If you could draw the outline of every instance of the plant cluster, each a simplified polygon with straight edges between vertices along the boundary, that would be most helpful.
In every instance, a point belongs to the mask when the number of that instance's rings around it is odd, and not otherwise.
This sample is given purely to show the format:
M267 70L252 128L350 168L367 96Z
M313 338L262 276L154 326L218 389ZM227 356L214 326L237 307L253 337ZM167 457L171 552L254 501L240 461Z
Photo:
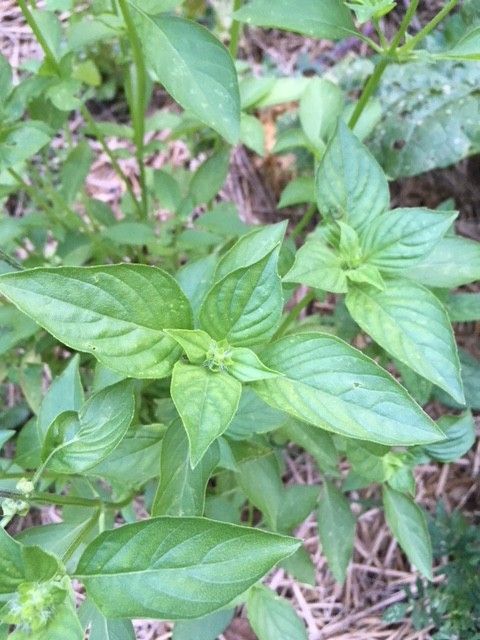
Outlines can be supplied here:
M415 629L433 628L431 637L437 640L478 640L480 636L480 610L477 596L480 588L480 535L477 526L471 524L458 512L448 515L440 502L434 518L429 523L433 546L434 558L444 562L437 574L445 579L436 585L426 584L421 580L417 579L415 594L409 587L405 588L407 599L405 603L394 605L385 611L383 618L386 623L395 623L409 617Z
M246 604L249 621L260 640L307 638L304 625L288 602L260 584L278 562L300 582L314 583L315 567L294 529L316 511L320 542L335 580L343 583L352 554L356 523L348 492L378 483L387 524L410 561L426 579L432 579L432 548L425 514L415 501L414 465L430 460L449 462L465 454L475 441L472 411L480 409L478 361L457 348L451 323L480 318L480 293L451 291L480 279L480 244L456 234L454 203L443 203L438 209L391 207L388 179L415 174L465 158L479 150L480 4L468 0L450 17L458 2L451 0L418 33L409 33L419 2L412 0L392 40L386 37L383 18L396 7L392 0L268 0L234 1L230 12L218 1L206 13L203 2L172 0L46 0L45 7L19 0L18 4L43 53L43 60L26 62L16 83L8 61L0 57L0 194L6 206L21 193L25 199L23 217L1 217L0 342L2 386L21 390L22 400L3 412L1 426L0 637L81 640L87 627L91 638L133 639L132 618L175 620L174 638L215 638L229 623L236 606ZM295 151L298 173L282 193L279 209L305 204L305 213L291 230L286 221L251 227L241 221L234 204L216 199L228 173L231 145L242 143L259 156L266 152L260 109L292 101L299 104L287 121L279 120L274 154ZM245 61L236 60L242 25L278 28L329 41L355 37L369 44L374 58L341 63L315 77L254 76ZM125 188L117 212L86 193L85 182L93 163L92 139L101 147ZM207 159L193 172L172 166L154 170L149 160L167 143L150 134L166 129ZM282 451L287 442L300 446L313 456L323 480L321 487L284 483ZM13 537L9 525L44 503L62 508L62 523L26 528ZM99 120L93 113L101 101L125 98L129 124ZM302 311L328 295L335 300L334 314L302 317ZM158 84L183 108L183 112L153 109ZM121 159L133 147L138 171L135 183L124 173ZM422 408L434 397L451 412L435 421ZM71 581L82 583L87 599L77 611ZM81 131L72 136L69 119L74 112L83 116ZM126 149L112 150L110 136L126 139ZM367 337L362 351L350 344L360 334ZM352 471L343 478L339 464L346 458ZM365 36L362 24L372 23L376 37ZM139 500L149 517L138 518ZM219 38L228 29L229 49ZM54 377L45 391L45 371Z

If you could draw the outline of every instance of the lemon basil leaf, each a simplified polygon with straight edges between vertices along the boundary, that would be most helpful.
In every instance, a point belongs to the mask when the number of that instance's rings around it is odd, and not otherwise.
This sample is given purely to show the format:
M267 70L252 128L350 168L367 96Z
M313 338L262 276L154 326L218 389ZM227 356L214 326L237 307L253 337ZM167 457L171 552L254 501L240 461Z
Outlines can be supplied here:
M181 351L175 341L163 333L164 328L191 328L191 311L189 303L178 285L170 275L155 267L122 264L96 267L78 267L38 268L0 276L0 291L23 311L63 343L74 349L91 353L106 366L129 377L142 378L159 378L168 376Z
M219 459L219 450L218 443L214 442L209 448L195 469L191 468L190 463L188 438L180 421L176 419L168 429L162 441L162 448L160 462L160 478L152 508L152 515L192 516L203 515L207 483Z
M256 26L277 28L295 32L311 37L336 40L355 34L355 27L350 13L340 0L322 0L321 4L313 0L297 0L294 12L290 0L277 0L273 3L268 0L252 0L235 13L234 17L238 20Z
M342 220L359 232L366 228L370 223L388 208L390 199L388 184L383 170L368 150L341 119L335 134L331 140L320 163L316 177L316 190L318 209L325 218Z
M417 263L425 256L429 254L451 226L458 215L457 212L447 212L435 211L423 208L409 208L405 209L397 209L387 212L374 220L369 226L362 239L362 245L364 260L384 271L393 272L407 268Z
M428 290L407 280L388 280L388 286L382 291L372 287L365 286L352 288L347 295L346 302L350 314L360 327L388 352L419 374L446 391L458 402L465 403L460 373L460 365L452 328L446 311L437 298Z
M307 635L304 623L300 619L292 606L287 600L276 595L270 589L261 586L253 588L250 592L247 603L248 619L253 629L259 640L277 640L280 638L287 638L290 640L307 640Z
M412 399L407 392L395 379L372 360L337 337L320 333L305 333L283 338L265 349L261 354L262 360L266 365L282 373L282 377L251 383L252 387L268 404L312 425L346 436L389 445L412 445L416 443L428 443L444 439L443 433L429 417Z
M383 502L387 524L410 561L428 579L432 580L432 554L431 543L425 515L418 505L416 505L412 498L385 485L383 489Z
M294 553L301 543L295 539L254 529L193 517L158 517L104 532L87 547L76 570L76 577L84 583L88 594L106 617L139 618L155 618L175 620L198 618L224 607L254 584L278 562Z
M233 271L214 285L207 295L200 311L200 324L216 340L226 340L230 344L236 346L248 346L257 344L271 337L279 325L283 308L283 297L280 277L277 272L278 256L278 249L275 249L253 265Z
M132 420L135 406L132 381L123 381L106 388L93 395L85 404L79 413L68 411L59 415L49 427L42 455L47 462L47 468L57 473L78 473L94 467L115 449L124 437Z
M323 553L327 559L329 567L338 583L344 584L346 573L353 551L356 521L350 509L349 502L342 492L329 482L325 482L322 489L318 512L318 531Z
M186 431L190 445L190 457L192 468L198 464L214 440L224 433L233 418L238 407L242 388L241 383L224 371L212 371L205 367L177 362L173 370L171 386L171 395Z
M196 22L165 14L154 16L146 14L139 5L130 3L142 44L146 63L153 76L159 81L179 104L193 114L202 122L213 128L229 142L234 144L238 141L240 133L240 99L236 72L232 58L223 44L206 29Z

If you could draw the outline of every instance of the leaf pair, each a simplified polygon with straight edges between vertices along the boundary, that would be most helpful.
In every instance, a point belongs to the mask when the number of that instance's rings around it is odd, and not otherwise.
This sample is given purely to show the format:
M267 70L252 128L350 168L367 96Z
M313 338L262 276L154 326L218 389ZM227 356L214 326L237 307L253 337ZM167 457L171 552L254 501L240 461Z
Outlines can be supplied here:
M419 283L413 281L416 266L438 246L456 218L456 212L431 211L426 209L399 209L388 212L389 200L388 183L379 164L343 123L339 122L338 128L321 161L316 179L318 206L327 223L327 229L319 228L299 251L294 266L284 279L339 293L347 293L346 300L347 307L354 320L385 350L419 374L445 390L460 402L464 401L458 358L453 332L446 311L436 297Z

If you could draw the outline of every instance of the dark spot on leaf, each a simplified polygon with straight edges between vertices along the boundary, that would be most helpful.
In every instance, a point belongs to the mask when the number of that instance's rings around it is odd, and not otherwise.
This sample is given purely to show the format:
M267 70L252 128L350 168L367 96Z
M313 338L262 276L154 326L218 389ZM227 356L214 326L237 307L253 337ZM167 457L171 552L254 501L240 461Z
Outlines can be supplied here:
M394 141L393 145L393 149L398 150L399 150L403 149L406 143L405 140L401 139L399 140Z

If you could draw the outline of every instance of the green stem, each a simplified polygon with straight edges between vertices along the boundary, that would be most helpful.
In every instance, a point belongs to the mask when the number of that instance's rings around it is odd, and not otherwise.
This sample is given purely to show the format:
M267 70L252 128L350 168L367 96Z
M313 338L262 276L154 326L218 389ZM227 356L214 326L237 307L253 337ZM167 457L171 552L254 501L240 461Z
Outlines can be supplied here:
M93 528L97 523L103 510L98 509L85 523L81 530L79 534L71 543L67 548L62 557L62 561L64 564L69 560L80 545L87 537Z
M36 22L35 19L25 1L26 0L18 0L18 4L27 23L34 34L41 47L44 52L46 58L59 77L61 74L61 70L60 65L55 55L49 46L47 41L44 37L40 28Z
M13 268L16 270L23 270L24 268L21 263L7 253L1 249L0 250L0 259L7 263L8 264Z
M277 331L274 336L273 340L276 340L282 337L291 324L297 319L303 309L305 309L315 298L315 292L310 292L292 308L289 312L285 317L282 323Z
M141 206L136 197L131 184L127 177L126 177L113 153L109 148L105 137L97 125L86 105L82 105L80 109L82 115L84 119L88 124L91 131L95 136L100 144L103 150L108 157L116 174L124 184L137 210L138 216L143 217Z
M370 99L376 90L385 70L394 57L398 46L400 42L405 35L409 25L414 16L420 0L412 0L396 34L387 50L376 65L373 73L367 81L361 96L350 119L349 126L353 129L359 120L364 110Z
M131 106L131 113L134 130L136 150L136 154L140 177L142 209L143 218L148 218L148 206L145 165L144 157L145 121L146 104L147 76L142 47L140 40L129 10L126 0L118 0L119 5L127 30L132 52L135 68L135 80L129 72L130 79L132 103Z
M120 501L103 501L100 499L94 499L84 498L77 496L61 495L44 492L36 492L27 496L21 493L8 491L4 490L0 490L0 497L24 500L29 503L48 504L52 504L60 506L79 506L95 508L109 508L120 509L128 504L133 499L132 494Z
M242 24L237 20L233 18L230 30L230 37L229 50L232 57L235 61L238 51L239 43L241 34ZM239 10L242 4L242 0L234 0L233 7L233 12Z
M317 210L316 204L311 204L307 209L301 219L291 232L290 237L295 240L308 225L314 216Z
M410 39L398 50L398 54L400 55L408 53L434 29L455 7L457 5L459 0L450 0L437 15L414 36Z

